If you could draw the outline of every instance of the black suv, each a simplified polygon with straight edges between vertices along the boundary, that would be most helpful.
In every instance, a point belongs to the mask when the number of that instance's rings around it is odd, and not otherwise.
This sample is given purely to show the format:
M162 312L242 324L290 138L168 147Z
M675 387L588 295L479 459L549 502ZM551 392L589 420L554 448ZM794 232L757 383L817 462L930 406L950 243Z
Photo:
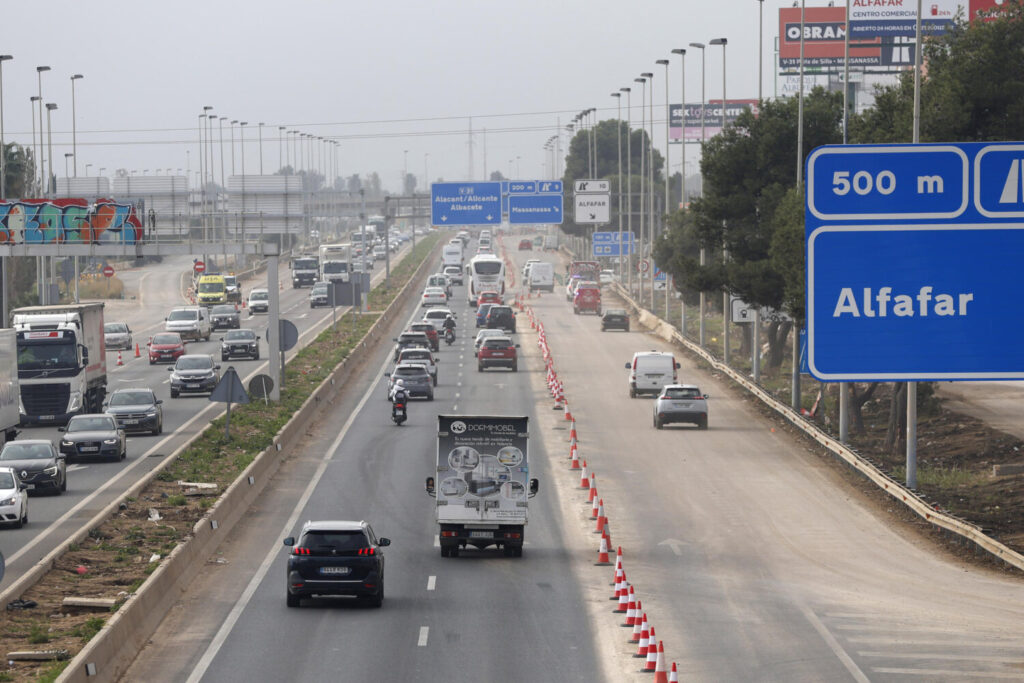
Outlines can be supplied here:
M259 360L260 356L258 343L260 339L251 329L230 330L221 340L221 361L226 361L233 357L244 357Z
M516 317L511 307L504 305L493 305L487 313L486 322L486 328L491 329L500 329L512 333L516 333Z
M421 347L430 349L431 345L428 336L423 332L403 332L400 336L394 339L396 345L393 356L393 362L397 362L400 352L407 348Z
M287 563L287 580L286 601L287 607L299 607L302 597L333 595L355 596L365 600L374 607L381 607L384 597L384 557L380 549L390 545L390 539L377 537L365 521L309 521L303 525L298 541L293 537L284 538L284 545L292 547Z
M619 329L630 332L630 321L628 313L623 309L606 309L602 317L601 330L606 331L610 329Z

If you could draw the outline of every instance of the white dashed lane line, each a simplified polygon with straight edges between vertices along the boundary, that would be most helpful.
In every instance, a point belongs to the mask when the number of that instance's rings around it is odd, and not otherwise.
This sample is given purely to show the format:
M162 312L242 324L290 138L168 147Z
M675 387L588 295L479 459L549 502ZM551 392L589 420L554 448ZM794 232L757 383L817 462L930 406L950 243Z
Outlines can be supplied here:
M429 627L425 626L421 626L419 632L419 636L417 644L420 647L425 647L427 644L429 633Z
M434 591L436 584L436 575L432 575L428 577L427 588L428 591Z

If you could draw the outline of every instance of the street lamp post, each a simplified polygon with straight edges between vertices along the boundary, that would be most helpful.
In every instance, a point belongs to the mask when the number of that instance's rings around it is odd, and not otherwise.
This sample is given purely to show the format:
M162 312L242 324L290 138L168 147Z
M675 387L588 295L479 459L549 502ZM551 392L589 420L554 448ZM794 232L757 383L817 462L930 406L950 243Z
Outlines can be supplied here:
M638 301L642 309L643 305L643 281L642 264L645 258L644 247L644 238L645 196L644 191L645 163L645 148L646 126L645 121L646 113L645 109L646 103L646 77L634 78L635 82L642 84L641 103L641 145L639 205L640 209L639 218L639 262L641 271L638 275Z
M32 127L32 144L33 152L35 157L34 162L37 166L41 164L41 153L37 144L35 125L36 119L36 102L40 102L41 98L36 95L30 96L30 102L32 109L31 117ZM39 176L36 169L33 169L32 177L32 181L28 190L32 193L31 185L36 185L36 194L41 196L42 192L41 185L38 184ZM42 135L42 130L40 126L40 139Z
M669 197L670 189L670 181L669 174L671 166L670 161L669 147L670 125L669 84L668 76L669 74L669 59L660 59L655 62L665 67L665 134L664 181L664 204L663 213L668 214L670 205Z
M723 361L728 366L730 353L730 303L730 296L727 286L723 293ZM721 121L721 133L724 134L727 121L726 67L726 56L727 38L717 38L709 41L709 45L721 45L723 50L723 72L722 76L723 84L722 114ZM723 225L723 265L728 258Z
M681 155L680 173L681 177L680 190L680 204L685 210L686 184L686 137L685 133L686 123L685 64L686 49L681 48L671 49L671 53L680 55L681 63L681 122L680 145ZM685 300L681 295L680 300L681 311L680 330L684 337L686 333L686 307Z
M46 103L47 117L47 136L48 158L47 167L48 171L47 178L47 196L52 197L55 189L50 182L50 177L53 173L52 138L52 111L57 109L57 103ZM49 284L55 282L55 257L49 256L49 282L44 288L44 305L49 305L55 303L50 295Z
M286 128L285 126L278 126L279 144L279 169L284 169L284 140Z
M618 238L620 282L621 282L621 270L623 243L622 202L622 186L621 177L622 173L621 154L621 92L614 92L609 95L616 99L617 107L616 127L617 129L617 163L618 195L617 202L618 224L619 238Z
M650 290L650 297L649 304L653 313L654 302L653 277L654 264L653 259L653 245L655 230L654 179L653 167L654 159L653 135L654 131L653 111L654 77L653 72L646 72L641 75L647 78L650 86L646 93L648 98L647 107L647 120L650 127L650 132L645 134L647 138L647 193L646 200L648 204L646 254L648 261L647 273ZM643 287L643 279L641 279L641 287Z
M631 172L631 139L632 135L631 126L631 88L627 87L622 87L619 92L625 92L627 96L627 184L626 200L627 206L626 212L627 218L627 230L632 238L632 195ZM623 278L623 261L626 261L626 273L627 287L630 292L632 291L632 272L633 250L631 246L628 259L623 259L620 255L620 283ZM630 245L634 244L631 238Z
M39 120L40 142L39 148L40 152L38 158L40 165L40 187L43 193L47 194L49 190L48 176L46 172L46 166L44 162L43 151L43 101L41 85L41 76L43 72L51 70L49 66L36 66L38 82Z
M701 67L701 127L700 150L700 193L703 197L703 159L705 139L705 93L706 75L705 44L693 42L689 46L700 50L702 62ZM702 348L705 346L706 334L705 314L706 300L706 293L702 289L699 294L699 344ZM699 263L701 267L706 265L706 248L702 245L700 249Z
M6 154L6 149L4 139L3 87L2 67L4 62L13 59L13 55L0 55L0 199L6 199L6 175L7 171ZM3 320L7 321L6 309L7 291L5 286L0 286L3 292L3 301L2 310ZM0 273L5 278L3 274L7 269L4 268ZM3 260L6 267L6 256ZM6 285L6 278L2 284Z
M85 176L89 178L89 169L92 165L91 163L87 163L86 165L85 163Z
M74 158L74 177L77 177L77 144L76 121L75 81L85 77L81 74L75 74L70 77L72 93L72 115L73 137L73 144L72 155Z
M71 177L69 176L70 170L70 161L74 154L69 152L64 154L65 160L65 178ZM70 194L70 187L69 192Z
M259 163L260 175L263 176L263 158L262 135L262 129L265 124L262 122L258 122L259 146Z

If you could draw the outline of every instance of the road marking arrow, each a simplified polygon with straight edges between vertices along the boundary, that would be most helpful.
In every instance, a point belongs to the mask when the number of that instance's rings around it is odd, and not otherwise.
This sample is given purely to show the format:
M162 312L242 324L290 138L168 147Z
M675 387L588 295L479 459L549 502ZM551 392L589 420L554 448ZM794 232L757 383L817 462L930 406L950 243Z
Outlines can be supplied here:
M685 542L680 541L676 539L667 539L657 544L660 546L665 545L669 546L676 556L682 556L682 546L687 545Z

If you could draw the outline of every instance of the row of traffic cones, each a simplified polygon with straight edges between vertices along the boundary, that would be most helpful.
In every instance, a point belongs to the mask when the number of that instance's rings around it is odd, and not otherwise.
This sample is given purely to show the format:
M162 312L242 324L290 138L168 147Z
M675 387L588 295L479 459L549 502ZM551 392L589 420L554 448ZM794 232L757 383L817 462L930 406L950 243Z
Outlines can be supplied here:
M119 349L116 366L123 366L124 362L122 353ZM135 351L134 358L141 358L141 353L140 348L138 343L136 343L135 347Z
M596 523L594 533L601 534L596 566L612 566L610 526L603 499L598 493L595 473L580 456L577 424L565 395L564 385L555 370L543 323L537 318L531 306L522 304L522 296L517 301L517 306L528 314L532 328L538 332L538 344L545 362L547 384L556 408L564 410L564 419L570 422L569 447L570 469L580 471L580 488L587 491L587 503L590 507L590 519ZM672 683L678 681L677 665L673 661L670 672L666 667L664 644L657 637L633 585L627 581L622 561L623 551L620 545L616 551L614 566L613 594L609 599L615 602L613 613L624 614L625 618L621 625L631 629L628 642L637 644L638 648L634 657L644 660L641 672L654 674L654 683Z

